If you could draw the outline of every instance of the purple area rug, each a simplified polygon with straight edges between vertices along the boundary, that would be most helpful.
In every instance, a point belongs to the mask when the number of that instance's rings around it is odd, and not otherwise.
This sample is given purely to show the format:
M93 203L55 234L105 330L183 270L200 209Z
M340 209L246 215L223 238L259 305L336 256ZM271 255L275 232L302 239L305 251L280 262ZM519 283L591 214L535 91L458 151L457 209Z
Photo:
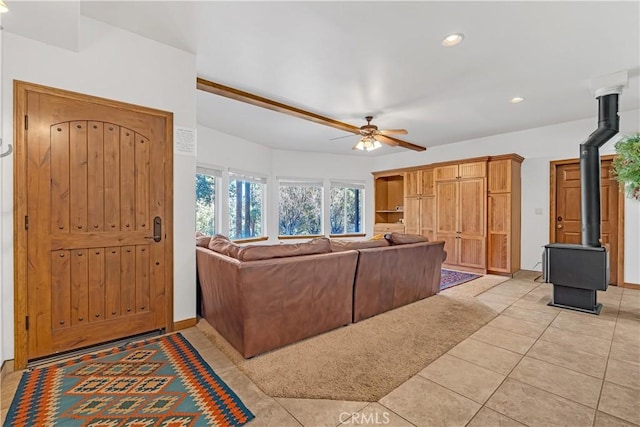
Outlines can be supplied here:
M440 289L441 291L451 287L456 286L481 277L481 275L453 270L441 269L441 280Z

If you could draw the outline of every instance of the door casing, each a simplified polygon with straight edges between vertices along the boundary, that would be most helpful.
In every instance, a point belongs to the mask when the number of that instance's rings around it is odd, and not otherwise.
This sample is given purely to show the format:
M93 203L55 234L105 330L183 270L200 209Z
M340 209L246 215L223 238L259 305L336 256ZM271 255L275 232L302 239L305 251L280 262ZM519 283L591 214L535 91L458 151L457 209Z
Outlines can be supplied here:
M550 161L550 186L549 233L549 242L556 242L556 217L557 209L556 190L557 170L559 166L580 163L580 159L576 158L568 159ZM625 198L623 192L618 199L617 236L618 259L616 261L616 265L618 273L617 282L617 286L624 287L624 202ZM600 160L613 160L616 155L603 155Z
M165 328L168 332L174 329L173 318L173 120L173 113L107 99L21 81L14 80L14 115L13 119L14 139L14 270L14 369L25 369L28 359L28 337L26 319L28 314L27 303L27 233L24 222L27 214L27 143L25 129L25 117L27 113L27 92L36 92L84 102L89 102L128 111L133 111L164 118L165 122L165 135L167 143L164 148L165 173L164 177L165 197L166 201L165 205L164 228L166 248L164 255L165 275L166 315Z

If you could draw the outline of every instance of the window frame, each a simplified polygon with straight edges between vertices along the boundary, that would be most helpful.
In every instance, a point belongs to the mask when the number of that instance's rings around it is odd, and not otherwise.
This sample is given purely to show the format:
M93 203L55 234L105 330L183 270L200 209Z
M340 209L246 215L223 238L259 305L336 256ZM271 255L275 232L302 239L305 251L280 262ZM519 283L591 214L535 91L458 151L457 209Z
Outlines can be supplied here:
M228 174L228 181L226 190L227 200L227 235L231 241L240 243L267 240L268 236L266 227L267 223L266 217L267 215L266 209L267 205L268 177L262 174L234 169L229 169ZM232 218L230 206L232 199L229 195L230 188L233 181L248 182L261 185L260 218L260 235L248 237L242 237L232 238L231 232L232 226L231 227Z
M330 233L329 237L361 237L366 236L366 221L365 223L366 215L366 183L363 181L332 180L331 180L330 179L329 192L329 203L328 210L329 214L328 223L329 229L331 232L331 217L332 195L332 190L336 188L357 189L361 191L361 200L359 212L360 214L360 232ZM346 210L345 212L345 217L344 228L348 230L346 218Z
M196 164L196 180L198 175L204 175L212 177L214 181L215 188L213 204L214 211L213 222L214 220L212 235L214 235L221 232L221 197L220 190L222 183L223 169L215 166L202 164ZM198 232L197 225L197 193L196 196L196 232Z
M291 239L301 239L318 237L322 236L325 228L324 219L325 191L324 180L319 178L277 177L277 192L278 196L277 203L277 213L278 239L282 240ZM320 214L319 222L320 226L320 232L317 234L300 234L292 235L280 234L280 188L284 186L293 187L315 187L320 189L320 204L319 208Z

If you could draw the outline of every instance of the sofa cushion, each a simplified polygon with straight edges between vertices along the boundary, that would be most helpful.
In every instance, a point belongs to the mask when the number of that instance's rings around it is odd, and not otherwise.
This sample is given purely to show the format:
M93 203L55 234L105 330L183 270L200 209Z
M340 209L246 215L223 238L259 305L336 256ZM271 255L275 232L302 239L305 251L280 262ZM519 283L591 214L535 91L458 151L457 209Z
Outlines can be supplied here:
M384 247L391 245L387 240L383 239L379 240L357 241L351 241L336 239L331 239L330 242L332 251L337 252L349 250L354 250L371 248Z
M427 237L420 235L397 233L396 232L385 234L385 239L389 241L393 245L411 244L412 243L427 242L429 241Z
M238 253L241 247L230 241L226 236L219 234L214 235L216 236L211 237L208 248L215 252L228 256L235 258L238 258Z
M328 238L323 237L317 238L305 243L291 244L261 245L250 245L242 247L239 251L238 255L238 259L242 261L253 261L269 259L307 255L327 253L331 252L331 246Z
M211 236L208 236L198 232L197 234L196 232L196 246L208 248L211 238Z

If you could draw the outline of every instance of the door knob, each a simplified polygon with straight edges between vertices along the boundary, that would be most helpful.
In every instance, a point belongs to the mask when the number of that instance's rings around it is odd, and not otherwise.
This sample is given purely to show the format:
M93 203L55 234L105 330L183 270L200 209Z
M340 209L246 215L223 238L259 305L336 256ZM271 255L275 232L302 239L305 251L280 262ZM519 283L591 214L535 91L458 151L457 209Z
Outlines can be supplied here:
M162 228L161 224L162 222L160 217L156 216L153 221L153 236L145 237L147 239L152 239L156 242L160 242L162 237L162 232L161 228Z
M563 227L563 225L562 224L558 224L557 227L558 229L562 229Z

